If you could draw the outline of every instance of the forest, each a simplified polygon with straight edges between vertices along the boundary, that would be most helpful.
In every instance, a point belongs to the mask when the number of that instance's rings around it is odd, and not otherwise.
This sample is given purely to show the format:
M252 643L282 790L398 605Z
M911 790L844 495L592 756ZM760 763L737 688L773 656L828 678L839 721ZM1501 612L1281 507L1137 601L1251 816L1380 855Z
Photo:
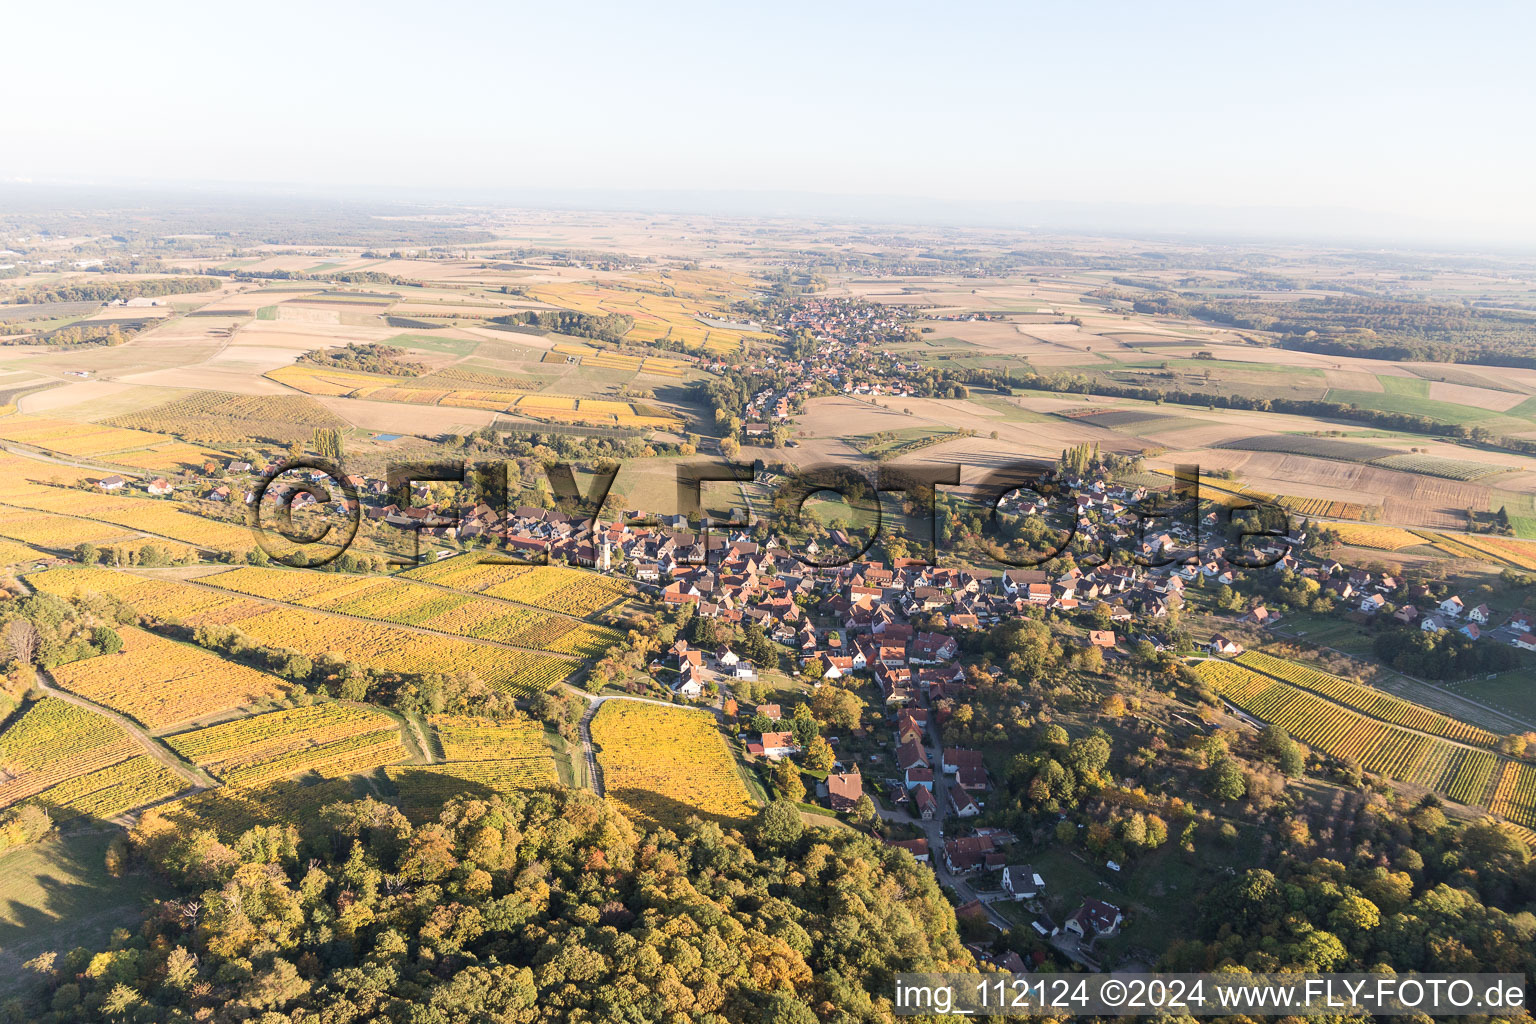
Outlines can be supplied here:
M152 869L173 881L181 896L158 904L137 930L122 929L106 949L43 954L27 964L36 993L0 1009L6 1021L250 1019L274 1023L287 1020L438 1022L750 1021L771 1024L888 1020L894 972L969 968L953 912L931 873L909 855L851 831L806 829L788 804L771 804L742 832L691 819L676 830L641 831L614 807L585 792L534 791L483 800L455 799L435 822L414 828L394 807L370 799L332 804L303 824L258 825L235 837L204 829L138 834L118 869Z

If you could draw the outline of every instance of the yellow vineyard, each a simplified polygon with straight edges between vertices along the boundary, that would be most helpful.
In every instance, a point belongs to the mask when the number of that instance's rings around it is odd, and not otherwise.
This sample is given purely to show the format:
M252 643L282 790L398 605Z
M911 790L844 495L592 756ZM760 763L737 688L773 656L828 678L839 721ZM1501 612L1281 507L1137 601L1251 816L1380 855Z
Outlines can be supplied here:
M628 701L608 700L590 723L606 793L637 818L649 823L676 824L692 813L728 823L740 823L754 814L756 809L712 715L706 712Z
M172 641L126 625L117 629L123 641L123 650L56 667L53 674L62 687L119 712L154 730L247 704L282 699L289 690L274 677L245 666L230 662L196 647Z

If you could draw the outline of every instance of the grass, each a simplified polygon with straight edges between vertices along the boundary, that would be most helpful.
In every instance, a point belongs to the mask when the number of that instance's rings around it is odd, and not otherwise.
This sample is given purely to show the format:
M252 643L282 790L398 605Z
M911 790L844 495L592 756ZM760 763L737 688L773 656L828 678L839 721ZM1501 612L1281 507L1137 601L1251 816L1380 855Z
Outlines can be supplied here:
M1416 377L1412 378L1386 375L1376 375L1382 385L1385 393L1428 399L1430 382Z
M1466 697L1492 706L1529 722L1536 722L1536 670L1528 665L1488 677L1481 676L1460 683L1446 684L1446 688Z
M115 879L105 871L105 855L113 833L92 831L51 837L0 856L0 993L15 993L24 987L30 977L19 970L20 964L45 950L65 952L77 946L102 947L115 927L136 927L139 912L167 889L147 874Z
M408 333L389 338L384 344L399 347L448 353L460 356L467 356L475 352L481 344L480 340L459 338L442 338L429 335Z
M1513 429L1529 429L1528 422L1513 417L1519 414L1512 412L1502 416L1485 410L1458 404L1433 400L1415 395L1386 391L1381 393L1343 389L1329 389L1324 400L1382 412L1425 417L1440 422L1455 424L1480 424L1496 430L1496 424ZM1381 378L1385 381L1401 378ZM1428 382L1419 381L1426 387Z
M274 305L269 305L258 308L256 312L256 320L274 321L278 319L278 306Z

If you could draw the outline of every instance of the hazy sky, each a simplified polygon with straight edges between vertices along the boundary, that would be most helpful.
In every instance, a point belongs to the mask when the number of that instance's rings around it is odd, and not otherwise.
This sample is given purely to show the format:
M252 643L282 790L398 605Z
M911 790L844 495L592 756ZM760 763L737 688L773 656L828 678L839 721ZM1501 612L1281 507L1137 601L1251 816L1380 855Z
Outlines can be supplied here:
M0 179L251 182L406 187L413 190L544 188L785 190L963 199L1343 208L1388 215L1465 236L1536 239L1536 69L1536 4L1114 4L698 3L50 3L22 0L6 7L3 73L11 97L0 133Z

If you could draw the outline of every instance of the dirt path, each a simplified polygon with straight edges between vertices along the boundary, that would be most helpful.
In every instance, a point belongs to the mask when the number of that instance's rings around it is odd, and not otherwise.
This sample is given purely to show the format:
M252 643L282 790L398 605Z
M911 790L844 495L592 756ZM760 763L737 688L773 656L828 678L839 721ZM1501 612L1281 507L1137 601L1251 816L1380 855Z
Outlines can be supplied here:
M175 772L197 790L217 788L219 784L204 772L179 758L141 727L125 716L76 694L61 688L46 670L38 669L37 684L40 689L54 697L87 709L111 720L127 731L158 763Z

